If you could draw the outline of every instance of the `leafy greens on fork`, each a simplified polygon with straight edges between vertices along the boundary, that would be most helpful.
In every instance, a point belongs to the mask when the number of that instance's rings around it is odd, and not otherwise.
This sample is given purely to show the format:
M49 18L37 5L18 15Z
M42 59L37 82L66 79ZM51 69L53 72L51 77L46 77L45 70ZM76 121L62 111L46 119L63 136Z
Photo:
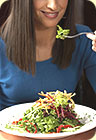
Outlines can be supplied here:
M62 39L63 41L70 32L70 30L68 29L61 29L63 28L58 25L57 26L58 27L57 32L56 38L58 39Z

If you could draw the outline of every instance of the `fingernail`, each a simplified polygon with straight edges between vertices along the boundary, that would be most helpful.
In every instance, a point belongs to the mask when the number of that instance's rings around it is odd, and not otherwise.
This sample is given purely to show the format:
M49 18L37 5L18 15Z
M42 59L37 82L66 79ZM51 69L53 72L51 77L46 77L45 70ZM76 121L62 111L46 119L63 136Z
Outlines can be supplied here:
M92 50L96 52L96 47L92 46Z

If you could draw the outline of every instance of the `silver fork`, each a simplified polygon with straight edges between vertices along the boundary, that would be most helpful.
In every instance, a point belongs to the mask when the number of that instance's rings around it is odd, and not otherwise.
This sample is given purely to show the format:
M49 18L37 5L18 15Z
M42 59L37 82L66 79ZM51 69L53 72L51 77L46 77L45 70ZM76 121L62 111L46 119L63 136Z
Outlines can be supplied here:
M93 32L83 32L73 35L64 35L65 38L74 38L85 34L92 33L93 35Z

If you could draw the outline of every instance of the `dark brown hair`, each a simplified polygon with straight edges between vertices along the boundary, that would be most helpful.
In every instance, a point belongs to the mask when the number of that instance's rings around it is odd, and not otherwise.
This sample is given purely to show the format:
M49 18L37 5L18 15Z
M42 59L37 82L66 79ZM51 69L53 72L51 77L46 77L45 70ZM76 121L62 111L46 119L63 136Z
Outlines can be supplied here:
M19 68L27 72L29 72L29 70L31 70L33 75L35 74L36 54L36 44L35 39L34 22L33 18L34 14L33 15L34 9L32 0L10 0L10 14L3 26L2 29L1 35L6 44L7 48L7 55L9 60L14 62ZM70 40L66 39L64 41L60 40L56 40L56 41L53 47L52 54L53 59L53 63L57 64L60 68L63 68L67 67L70 63L73 51L75 47L75 45L74 40ZM62 19L59 24L63 28L67 28L71 30L70 34L75 32L74 17L74 13L73 15L74 9L74 0L68 0L68 6L66 12L64 16L66 16L66 19Z
M58 65L59 67L59 68L63 69L67 67L67 65L68 67L71 61L72 55L72 54L75 48L75 40L73 39L65 39L64 41L59 39L57 39L53 47L52 56L53 54L53 63ZM74 5L74 0L68 0L68 5L65 13L64 16L59 23L60 26L64 29L70 29L70 35L74 34L76 33L75 20L74 8L75 4Z

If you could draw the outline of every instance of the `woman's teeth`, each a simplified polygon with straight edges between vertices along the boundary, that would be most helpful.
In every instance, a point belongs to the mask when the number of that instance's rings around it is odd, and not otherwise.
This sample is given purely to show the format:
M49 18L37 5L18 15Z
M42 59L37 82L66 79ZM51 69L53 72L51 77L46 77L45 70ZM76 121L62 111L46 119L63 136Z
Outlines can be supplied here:
M56 18L58 16L58 12L53 13L43 12L46 17L51 18Z

